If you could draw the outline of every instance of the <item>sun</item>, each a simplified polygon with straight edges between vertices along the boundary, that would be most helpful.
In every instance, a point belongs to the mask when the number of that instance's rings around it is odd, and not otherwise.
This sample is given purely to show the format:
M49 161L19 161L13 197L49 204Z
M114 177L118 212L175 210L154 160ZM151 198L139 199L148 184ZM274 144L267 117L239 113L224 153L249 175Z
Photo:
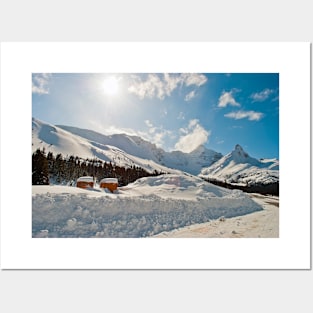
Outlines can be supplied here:
M112 76L103 80L102 85L102 89L105 94L111 96L113 96L117 94L119 90L119 83L117 78L113 76Z

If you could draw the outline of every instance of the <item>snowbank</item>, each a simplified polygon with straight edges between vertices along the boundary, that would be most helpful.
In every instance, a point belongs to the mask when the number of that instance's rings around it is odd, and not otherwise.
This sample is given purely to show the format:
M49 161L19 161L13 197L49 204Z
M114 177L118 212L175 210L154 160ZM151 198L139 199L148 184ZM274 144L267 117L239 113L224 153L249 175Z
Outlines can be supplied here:
M263 195L250 193L249 195L251 198L262 206L263 210L254 212L243 216L238 216L230 218L221 217L219 219L204 223L188 226L168 232L163 232L154 236L160 238L279 238L279 198L275 196L265 196Z
M101 189L85 190L74 187L46 186L33 186L32 213L32 229L33 237L141 237L151 236L163 232L194 224L203 223L223 216L227 218L246 214L263 209L241 191L224 189L205 182L197 177L172 174L138 179L135 183L119 189L116 194L104 193Z

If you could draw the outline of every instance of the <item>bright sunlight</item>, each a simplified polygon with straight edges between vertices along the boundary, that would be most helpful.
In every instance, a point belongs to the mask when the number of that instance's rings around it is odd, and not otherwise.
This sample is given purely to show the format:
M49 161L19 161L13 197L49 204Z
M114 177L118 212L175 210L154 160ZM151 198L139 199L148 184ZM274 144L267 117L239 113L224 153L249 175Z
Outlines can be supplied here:
M103 91L106 95L113 96L117 94L119 89L118 79L116 77L112 76L105 79L102 84Z

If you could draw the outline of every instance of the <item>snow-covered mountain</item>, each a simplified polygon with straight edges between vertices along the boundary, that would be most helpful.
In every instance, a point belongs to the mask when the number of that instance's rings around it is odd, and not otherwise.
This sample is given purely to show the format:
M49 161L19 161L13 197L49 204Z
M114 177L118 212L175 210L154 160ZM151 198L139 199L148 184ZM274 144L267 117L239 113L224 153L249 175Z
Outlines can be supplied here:
M124 137L120 136L113 137L105 144L100 140L84 138L59 127L51 125L33 118L32 121L32 150L33 152L40 148L40 149L45 148L46 153L50 151L55 154L61 153L64 157L73 155L86 159L92 159L97 158L103 161L109 162L110 161L120 166L130 167L134 165L142 168L151 173L155 171L164 172L176 173L179 171L168 168L148 158L142 158L127 152L113 145L115 138L115 142L123 142ZM86 131L86 134L94 133L90 131ZM97 134L101 137L103 135Z
M58 125L58 127L71 133L79 136L90 141L90 142L94 144L109 145L114 146L126 152L131 155L145 159L151 160L167 167L184 171L196 175L200 173L202 168L209 166L222 157L222 154L219 153L201 146L189 153L184 153L180 151L167 152L153 144L137 136L132 136L124 134L117 134L109 136L98 133L90 130L67 126L62 125Z
M150 160L160 163L164 152L162 149L158 149L153 143L148 142L137 136L132 136L124 134L104 135L99 133L92 130L78 128L69 126L61 125L56 125L57 127L62 129L74 135L76 135L88 141L92 144L100 146L105 145L113 146L122 150L126 152L131 155Z
M137 136L132 136L124 134L104 135L91 130L83 129L75 127L61 125L53 126L33 118L33 152L38 148L46 147L46 151L51 151L54 153L62 153L64 156L69 155L76 155L85 158L92 158L96 157L105 161L111 161L119 165L125 166L134 164L143 168L151 172L155 171L174 172L168 168L187 172L195 175L199 174L202 168L209 166L222 157L222 154L216 152L200 146L190 153L184 153L180 151L167 152L153 144Z
M234 150L226 155L210 166L203 169L199 175L201 177L210 180L215 180L229 184L247 185L258 184L269 184L279 182L279 161L276 159L261 159L259 160L248 155L238 143Z
M176 168L194 175L198 175L201 171L204 168L211 165L222 157L222 154L206 148L202 145L201 145L190 153L184 153L180 151L166 152L164 154L163 159L161 159L161 163L166 165L167 167Z
M155 171L169 173L187 172L194 175L198 175L202 178L214 181L218 181L229 184L243 185L268 184L279 182L279 163L277 159L261 159L259 160L249 156L240 145L236 145L235 149L227 155L223 156L219 153L201 146L189 153L184 153L180 151L167 152L153 144L139 137L122 134L118 134L107 136L94 131L80 128L61 125L55 126L38 120L33 117L32 124L32 150L34 151L38 148L45 148L46 152L50 151L56 154L60 153L64 156L68 156L72 155L90 159L97 158L107 162L111 161L119 166L123 166L128 167L133 165L138 166L151 173Z

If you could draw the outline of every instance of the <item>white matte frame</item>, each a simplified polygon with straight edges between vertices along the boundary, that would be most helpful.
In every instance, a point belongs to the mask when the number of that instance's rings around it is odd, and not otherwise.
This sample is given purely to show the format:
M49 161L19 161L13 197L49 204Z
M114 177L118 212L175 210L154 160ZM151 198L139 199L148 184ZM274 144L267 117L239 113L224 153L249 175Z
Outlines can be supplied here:
M310 166L311 145L310 136L310 78L310 43L302 42L233 42L163 43L159 42L135 43L112 43L46 43L14 42L1 44L1 269L310 269L311 264L310 237L310 207L311 203ZM279 73L280 157L280 212L279 238L255 239L249 238L202 238L178 239L160 238L111 239L32 238L31 223L31 98L31 76L32 72L63 73L101 73L179 72L224 73ZM22 177L25 181L20 186L16 181Z

